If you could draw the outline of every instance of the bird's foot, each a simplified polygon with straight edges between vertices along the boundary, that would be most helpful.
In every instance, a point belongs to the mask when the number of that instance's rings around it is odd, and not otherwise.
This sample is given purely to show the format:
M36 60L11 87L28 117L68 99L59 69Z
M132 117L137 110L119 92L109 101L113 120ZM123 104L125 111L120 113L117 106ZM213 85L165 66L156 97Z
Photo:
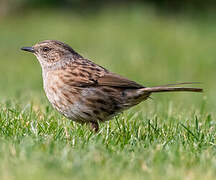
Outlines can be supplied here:
M98 122L90 122L90 124L91 130L92 130L96 133L97 133L99 129L99 125Z

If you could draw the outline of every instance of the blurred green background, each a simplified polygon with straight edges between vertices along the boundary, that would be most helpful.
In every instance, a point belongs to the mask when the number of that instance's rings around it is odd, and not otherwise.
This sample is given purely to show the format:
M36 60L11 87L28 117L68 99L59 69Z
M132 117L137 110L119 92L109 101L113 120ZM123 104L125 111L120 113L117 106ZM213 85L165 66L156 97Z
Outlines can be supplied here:
M153 0L122 1L76 0L0 0L0 7L0 104L1 108L0 119L1 124L0 149L0 155L2 179L22 179L26 168L31 167L32 171L27 174L30 179L64 178L77 177L94 179L94 171L99 179L102 175L106 179L129 179L135 176L138 180L144 175L148 177L169 179L169 177L179 179L189 177L189 179L203 179L208 168L208 177L214 179L215 171L215 131L216 85L215 81L216 73L216 54L215 45L216 39L215 6L216 2L212 0L171 1L165 0L161 1ZM197 146L196 141L189 138L190 148L186 147L174 138L174 146L168 147L166 157L163 153L160 144L167 144L166 140L174 134L184 133L184 129L179 132L173 130L172 135L156 137L154 143L150 142L151 136L147 136L147 140L150 144L145 146L146 142L138 139L141 145L128 144L120 140L115 144L113 139L120 137L115 121L102 125L103 132L96 137L85 131L87 126L80 130L79 126L68 124L68 120L63 120L63 124L57 124L62 120L62 116L52 110L43 92L41 70L36 58L32 54L23 52L19 49L24 46L29 46L47 39L54 39L67 43L83 56L99 64L116 73L120 74L147 86L153 86L179 82L203 82L198 86L204 88L204 94L180 93L169 93L153 95L153 99L143 103L127 112L130 113L140 112L147 117L155 117L156 113L160 118L161 133L183 122L193 127L193 115L196 114L200 117L201 125L207 121L211 124L204 130L204 137L209 137L207 133L214 133L204 146ZM40 138L34 135L34 127L30 124L41 118L46 121L40 123L54 124L57 131L51 130L40 134ZM77 137L79 142L87 142L82 145L74 146L72 141L59 138L52 138L57 132L62 133L58 127L66 128L70 129L71 137ZM130 160L138 154L142 161L149 159L150 164L130 164ZM108 133L109 125L117 128L111 133L112 141L104 133ZM80 175L76 169L82 166L90 169L89 173L83 169L84 173ZM22 124L16 128L12 128L10 132L6 127L14 125L18 121ZM117 166L121 164L120 168L112 175L113 170L106 167ZM33 115L29 115L24 111L32 106ZM137 118L136 123L146 123L147 119ZM164 174L163 165L170 168L170 172ZM70 158L70 154L79 155L76 160ZM144 142L144 153L142 157L140 148ZM130 137L135 137L133 131L129 131ZM100 165L91 166L92 160ZM184 139L190 136L190 133L185 133ZM209 161L206 167L201 163ZM175 161L177 156L184 157ZM130 124L135 121L129 121L128 128L130 128ZM64 152L60 160L58 155ZM11 119L11 124L6 124ZM139 158L134 161L139 163ZM103 149L97 149L97 145ZM142 127L148 129L147 125ZM106 149L110 144L111 148ZM15 113L11 116L7 114ZM67 135L62 134L62 138ZM135 152L132 157L131 152ZM90 138L86 138L88 134ZM153 154L157 152L161 154ZM103 156L103 160L99 159Z
M55 39L67 43L84 56L103 66L117 73L121 74L146 86L158 85L170 83L189 81L202 82L205 89L205 95L208 100L210 107L215 106L215 98L214 93L216 86L214 82L215 76L215 54L216 27L214 20L213 8L209 3L205 2L201 11L196 1L179 3L179 10L175 12L176 3L169 3L169 1L162 1L159 3L156 1L136 1L132 3L128 1L123 2L91 1L84 0L76 1L69 0L61 1L50 0L42 1L31 0L29 1L24 0L8 1L2 0L1 11L5 11L0 17L0 29L1 37L0 52L1 60L0 69L2 74L1 79L0 93L3 101L10 97L15 97L24 96L28 97L37 95L42 97L42 85L40 68L35 57L20 51L20 47L25 46L30 46L40 41L48 39ZM199 95L183 94L174 95L181 101L192 101L194 99L201 99ZM207 3L210 9L205 8ZM160 96L157 98L164 98Z

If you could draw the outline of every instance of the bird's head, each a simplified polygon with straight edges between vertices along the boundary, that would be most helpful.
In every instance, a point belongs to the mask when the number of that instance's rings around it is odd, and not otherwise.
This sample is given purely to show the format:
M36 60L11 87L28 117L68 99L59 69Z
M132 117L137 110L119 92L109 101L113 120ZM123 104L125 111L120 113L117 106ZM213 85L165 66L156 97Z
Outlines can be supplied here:
M20 49L26 51L33 53L36 56L40 63L43 69L44 68L58 66L67 62L68 61L72 61L76 59L77 58L81 57L78 53L73 50L70 46L59 41L53 40L45 40L45 41L38 43L31 47L24 47Z

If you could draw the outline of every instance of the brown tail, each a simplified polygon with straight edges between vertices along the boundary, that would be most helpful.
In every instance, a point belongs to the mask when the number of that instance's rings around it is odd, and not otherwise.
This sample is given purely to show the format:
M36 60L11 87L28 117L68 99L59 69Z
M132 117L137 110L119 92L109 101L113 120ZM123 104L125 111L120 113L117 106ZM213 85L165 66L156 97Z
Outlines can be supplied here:
M144 88L143 91L148 92L154 93L159 92L166 92L181 91L196 92L203 92L203 89L202 88L198 88L184 87L168 87L171 85L165 85L167 86L162 86L150 87ZM172 84L175 85L189 84L193 84L191 83L181 83L177 84Z

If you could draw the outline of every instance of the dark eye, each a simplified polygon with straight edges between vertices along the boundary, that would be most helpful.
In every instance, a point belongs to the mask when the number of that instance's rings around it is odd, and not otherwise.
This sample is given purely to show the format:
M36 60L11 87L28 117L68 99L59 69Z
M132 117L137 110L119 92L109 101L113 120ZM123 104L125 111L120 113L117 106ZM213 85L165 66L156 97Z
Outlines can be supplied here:
M47 52L51 49L47 47L43 47L42 51L43 49L43 52Z

